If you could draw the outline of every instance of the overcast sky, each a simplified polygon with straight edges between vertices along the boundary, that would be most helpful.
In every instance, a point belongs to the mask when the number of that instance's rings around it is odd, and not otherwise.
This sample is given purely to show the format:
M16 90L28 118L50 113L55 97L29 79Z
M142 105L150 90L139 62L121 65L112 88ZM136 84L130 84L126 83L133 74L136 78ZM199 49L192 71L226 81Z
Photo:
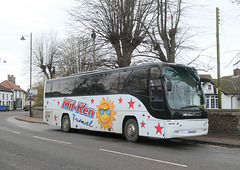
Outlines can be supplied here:
M34 41L34 35L53 30L58 32L60 36L67 35L67 28L66 24L68 16L65 10L71 8L73 0L2 0L0 7L0 60L0 82L6 80L8 74L14 75L16 78L16 84L21 86L26 91L29 87L29 77L26 72L23 71L27 61L26 56L29 51L29 47L30 41L28 36L25 41L20 41L21 35L28 35L32 32ZM220 48L221 58L221 76L232 75L232 70L240 66L240 65L232 66L240 57L236 58L228 67L226 67L237 53L240 48L239 42L240 38L240 5L232 4L230 0L200 0L202 1L191 0L192 4L199 5L203 5L194 7L186 16L190 18L184 21L193 27L196 27L196 29L199 34L194 39L194 44L202 48L212 47L206 51L207 55L211 55L212 57L216 57L216 47L214 47L216 43L216 7L219 7L220 11L220 42L221 50ZM216 67L213 59L212 63L214 67L214 70L203 74L212 74L212 76L216 78ZM6 59L6 63L2 62Z

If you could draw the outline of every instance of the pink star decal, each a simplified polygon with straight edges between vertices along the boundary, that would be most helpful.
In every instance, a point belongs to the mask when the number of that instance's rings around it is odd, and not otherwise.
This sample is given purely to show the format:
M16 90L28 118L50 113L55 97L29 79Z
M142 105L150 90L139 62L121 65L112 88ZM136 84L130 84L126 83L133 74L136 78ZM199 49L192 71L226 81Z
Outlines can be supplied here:
M145 129L145 126L146 122L145 124L143 120L141 124L140 122L141 126L141 128L144 127Z
M91 99L91 103L93 104L94 103L94 99Z
M49 103L49 101L47 101L47 106Z
M133 105L135 102L132 101L132 98L130 102L128 102L129 104L129 108L134 108Z
M54 119L56 122L57 118L56 114L55 113Z
M140 103L138 106L141 107Z
M118 98L119 102L120 103L122 104L123 99L121 99L121 96L119 100Z
M162 134L161 129L162 131L163 127L161 127L159 122L158 121L158 126L153 126L155 127L157 131L156 130L156 135L158 133Z
M150 116L147 117L150 119Z

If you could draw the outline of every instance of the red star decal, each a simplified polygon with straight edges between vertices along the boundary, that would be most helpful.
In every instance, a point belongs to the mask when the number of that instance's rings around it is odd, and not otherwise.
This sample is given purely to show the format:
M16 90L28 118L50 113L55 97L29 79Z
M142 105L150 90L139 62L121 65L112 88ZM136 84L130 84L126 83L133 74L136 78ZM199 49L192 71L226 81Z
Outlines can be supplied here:
M158 121L158 126L153 126L157 129L156 134L158 133L162 134L161 129L162 131L163 127L161 127L159 122Z
M58 103L57 101L58 105L60 104L59 100Z
M91 99L91 103L93 104L94 103L94 99Z
M140 103L138 106L141 107Z
M49 101L47 101L47 106L49 103Z
M56 114L55 113L54 119L56 122L57 118Z
M130 102L128 102L129 104L129 108L134 108L133 105L135 102L132 101L132 98Z
M147 117L150 118L150 116Z
M143 120L141 124L140 122L141 126L141 128L144 127L145 129L145 126L146 122L145 124Z
M120 103L122 104L123 99L121 99L121 96L119 100L118 98L119 102Z

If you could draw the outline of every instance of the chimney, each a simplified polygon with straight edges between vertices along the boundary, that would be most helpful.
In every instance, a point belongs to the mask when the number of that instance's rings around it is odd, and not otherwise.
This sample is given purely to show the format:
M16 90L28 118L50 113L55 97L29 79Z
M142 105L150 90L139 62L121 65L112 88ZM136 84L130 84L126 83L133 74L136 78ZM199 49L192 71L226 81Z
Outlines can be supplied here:
M15 77L12 75L8 75L8 81L9 81L15 84Z
M240 69L237 68L233 70L233 75L235 76L239 76L240 74Z

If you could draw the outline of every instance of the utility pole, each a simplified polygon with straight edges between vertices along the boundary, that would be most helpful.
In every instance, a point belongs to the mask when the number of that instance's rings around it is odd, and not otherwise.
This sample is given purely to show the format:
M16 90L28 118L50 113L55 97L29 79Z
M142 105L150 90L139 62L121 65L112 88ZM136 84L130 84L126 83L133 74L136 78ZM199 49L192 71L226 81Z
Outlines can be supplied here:
M219 10L217 6L216 11L216 33L217 49L217 74L218 90L218 109L222 109L221 91L221 84L220 77L221 79L220 74L220 54L219 39Z

